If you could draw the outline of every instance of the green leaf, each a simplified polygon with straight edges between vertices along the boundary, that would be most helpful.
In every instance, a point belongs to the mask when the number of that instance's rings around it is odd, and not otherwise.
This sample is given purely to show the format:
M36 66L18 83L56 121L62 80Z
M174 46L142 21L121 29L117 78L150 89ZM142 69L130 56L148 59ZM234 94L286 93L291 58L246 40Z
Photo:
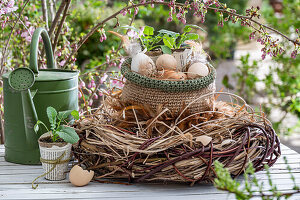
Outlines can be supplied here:
M195 33L190 33L188 34L187 34L184 40L184 41L187 40L198 40L199 39L199 35Z
M163 29L157 32L168 35L176 39L180 34L175 32Z
M60 126L59 129L60 129L57 133L59 136L61 138L66 142L73 144L76 144L74 143L78 142L79 138L78 134L76 132L73 128L65 126Z
M139 32L139 28L138 30L137 28L133 26L126 25L124 26L120 27L126 30L131 29L136 32Z
M47 114L51 127L51 129L55 129L56 123L57 112L54 107L49 106L48 108L47 106Z
M163 53L166 54L172 54L172 51L171 50L168 46L164 45L159 46L161 47Z
M229 79L228 75L225 75L223 78L222 83L226 88L230 89L234 89L234 87L229 83Z
M173 47L172 42L170 37L167 35L166 34L163 38L163 42L165 46L169 47L171 50Z
M192 31L190 30L191 28L198 29L204 32L206 32L204 29L199 26L193 24L189 24L184 27L184 32L188 32Z
M145 26L143 34L144 33L146 35L154 35L154 28L150 26Z
M64 111L58 112L58 114L57 118L60 120L64 120L65 119L71 114L72 110L66 110L68 111Z
M191 30L190 26L185 26L183 31L186 33L190 32L192 29Z
M71 113L71 115L72 115L74 119L79 120L79 112L77 110L73 110Z

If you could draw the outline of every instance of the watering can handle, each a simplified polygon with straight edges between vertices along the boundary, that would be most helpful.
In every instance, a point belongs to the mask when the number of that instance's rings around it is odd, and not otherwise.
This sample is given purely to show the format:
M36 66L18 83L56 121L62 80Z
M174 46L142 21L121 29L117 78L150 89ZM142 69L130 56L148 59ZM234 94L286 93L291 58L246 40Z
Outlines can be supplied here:
M46 53L47 63L47 67L48 69L52 68L56 68L56 65L55 65L53 53L51 43L49 36L47 32L44 28L37 28L34 32L32 38L30 48L30 68L34 73L38 73L38 51L39 37L41 34L44 45L44 48Z

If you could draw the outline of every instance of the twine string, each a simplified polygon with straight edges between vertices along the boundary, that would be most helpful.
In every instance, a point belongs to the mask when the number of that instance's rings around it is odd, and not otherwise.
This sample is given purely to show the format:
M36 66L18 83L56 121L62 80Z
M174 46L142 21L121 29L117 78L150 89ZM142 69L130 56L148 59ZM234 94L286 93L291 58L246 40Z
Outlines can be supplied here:
M36 189L38 186L38 184L35 185L35 183L38 179L47 175L48 174L53 171L58 164L62 164L66 163L70 161L70 158L63 160L61 159L65 156L66 152L65 150L63 153L63 154L56 159L54 160L49 160L42 158L40 158L40 161L43 163L51 164L53 165L50 170L35 178L32 183L32 189Z

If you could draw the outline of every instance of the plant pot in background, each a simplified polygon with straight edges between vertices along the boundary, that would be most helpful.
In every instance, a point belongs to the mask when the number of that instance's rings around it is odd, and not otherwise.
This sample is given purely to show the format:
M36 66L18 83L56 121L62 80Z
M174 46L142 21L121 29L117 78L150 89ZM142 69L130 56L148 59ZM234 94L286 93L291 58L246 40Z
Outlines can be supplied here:
M66 172L68 168L68 165L70 158L72 144L64 142L60 142L50 143L44 140L51 137L49 132L44 134L38 139L40 150L41 160L43 168L46 174L45 177L48 180L58 181L59 180L64 180L66 177Z

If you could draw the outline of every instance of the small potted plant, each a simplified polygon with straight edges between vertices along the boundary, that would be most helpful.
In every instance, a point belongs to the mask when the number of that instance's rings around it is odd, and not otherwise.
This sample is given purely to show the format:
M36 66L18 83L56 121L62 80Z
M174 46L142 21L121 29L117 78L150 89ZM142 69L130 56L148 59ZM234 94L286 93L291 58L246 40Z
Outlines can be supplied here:
M38 140L39 144L42 165L45 172L45 178L48 180L62 180L66 178L66 173L71 154L71 150L72 144L77 143L79 139L79 137L73 128L62 124L66 123L66 121L71 114L75 120L80 118L77 110L70 111L58 112L52 107L47 107L47 114L50 124L50 129L46 126L44 122L38 120L34 128L36 132L39 130L39 126L42 125L47 129L47 133L43 134Z

